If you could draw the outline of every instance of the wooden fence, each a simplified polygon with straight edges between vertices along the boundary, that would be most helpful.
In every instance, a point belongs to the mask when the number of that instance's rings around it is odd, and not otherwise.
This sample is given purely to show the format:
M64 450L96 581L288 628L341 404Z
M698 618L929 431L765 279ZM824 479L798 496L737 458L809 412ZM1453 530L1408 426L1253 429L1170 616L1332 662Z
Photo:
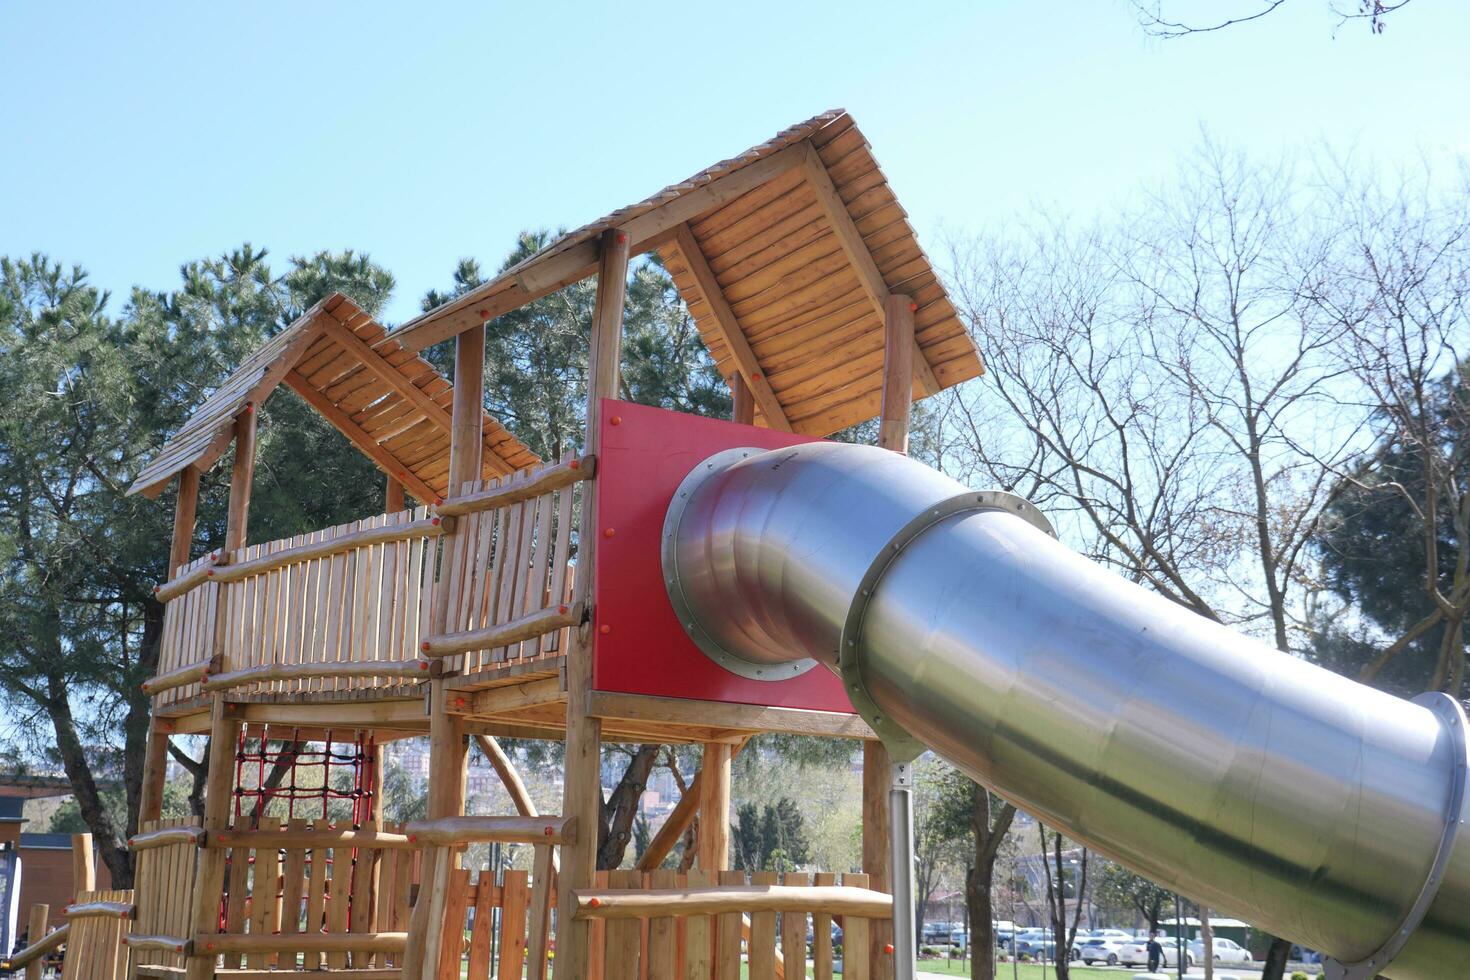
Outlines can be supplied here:
M868 875L846 874L838 887L836 875L787 873L779 884L775 872L756 872L748 885L744 871L721 871L716 883L707 872L599 872L594 889L577 893L577 917L590 920L592 952L588 980L740 980L743 946L747 952L749 980L805 977L808 961L817 980L831 980L840 961L844 980L866 980L871 974L869 955L871 921L892 919L892 897L868 889ZM833 921L840 922L840 939L834 942ZM850 958L843 957L844 948L862 952ZM809 954L807 936L810 925L812 937Z
M207 670L214 652L216 607L220 586L211 582L203 582L166 602L156 681L144 685L145 691L155 691L155 709L195 697L200 693L199 680ZM212 555L205 555L182 567L175 580L197 578L215 565ZM179 683L155 683L165 678Z
M259 829L210 832L205 846L229 850L225 893L220 903L221 930L192 937L194 955L221 955L226 969L363 969L399 963L404 948L412 893L417 877L417 846L401 833L343 830L298 819L283 825L274 818L261 818Z
M442 658L447 673L468 673L565 652L568 629L580 618L567 572L577 484L593 472L592 460L567 457L555 466L525 470L506 478L465 484L460 495L445 502L437 510L458 522L446 544L447 590L443 600L444 633L430 637L425 652Z
M132 890L100 890L78 892L75 903L67 907L68 933L62 969L63 980L125 980L129 954L122 940L129 931L133 898Z
M194 890L198 853L204 835L196 818L149 821L140 827L140 833L128 841L135 855L135 922L131 933L122 940L131 950L133 976L165 975L184 965L194 911Z

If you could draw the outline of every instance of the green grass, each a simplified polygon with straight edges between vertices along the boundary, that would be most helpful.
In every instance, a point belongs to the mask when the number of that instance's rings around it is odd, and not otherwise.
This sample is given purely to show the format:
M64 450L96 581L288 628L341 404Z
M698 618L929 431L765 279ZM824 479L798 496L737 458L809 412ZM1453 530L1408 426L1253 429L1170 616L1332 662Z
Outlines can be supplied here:
M919 960L918 971L945 976L970 977L970 961L937 959L939 960ZM997 980L1009 980L1013 975L1019 980L1043 980L1043 967L1037 964L1013 964L1016 972L1012 973L1013 963L999 963L997 967ZM1075 965L1071 968L1070 975L1074 980L1117 980L1128 975L1115 970L1104 970ZM1045 977L1049 980L1057 976L1053 966L1047 964Z

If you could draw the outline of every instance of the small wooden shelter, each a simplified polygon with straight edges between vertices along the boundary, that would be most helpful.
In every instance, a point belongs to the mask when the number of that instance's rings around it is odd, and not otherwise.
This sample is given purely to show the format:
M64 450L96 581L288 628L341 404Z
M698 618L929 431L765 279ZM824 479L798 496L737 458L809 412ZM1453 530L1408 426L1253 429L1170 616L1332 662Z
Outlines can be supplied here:
M736 421L818 437L881 416L881 445L906 452L910 402L982 374L981 359L852 117L833 110L569 234L485 284L389 333L343 295L329 296L243 363L139 474L132 490L157 497L172 480L178 488L160 674L147 684L155 705L138 848L150 857L129 913L147 932L123 930L132 975L263 978L273 968L383 980L490 976L513 977L545 977L553 942L558 977L737 977L744 945L752 978L784 975L783 957L811 955L818 976L832 975L832 919L844 922L846 977L883 976L892 969L887 879L887 756L857 715L630 695L602 696L593 689L588 628L595 602L598 427L590 424L580 454L542 462L482 408L486 322L595 274L587 418L617 386L625 285L632 256L659 252L734 395ZM746 875L729 869L730 760L750 736L769 730L865 739L864 874ZM254 543L247 532L257 407L283 382L315 408L386 474L386 513L292 539ZM703 744L704 766L635 871L596 872L601 740ZM267 740L353 745L358 761L351 827L319 815L279 823L248 802L266 797L241 760L265 762ZM386 740L427 733L432 751L429 820L388 828L373 803L382 768L372 763ZM204 733L223 751L211 752L203 826L160 820L168 737ZM495 738L504 735L565 740L564 794L559 817L540 816ZM234 442L227 538L222 552L193 555L197 478ZM465 763L472 740L492 759L517 804L516 815L465 817ZM460 867L463 845L479 841L524 842L537 850L529 878ZM656 869L698 815L698 861L686 875ZM449 340L456 346L453 387L417 352ZM405 488L421 506L404 509Z

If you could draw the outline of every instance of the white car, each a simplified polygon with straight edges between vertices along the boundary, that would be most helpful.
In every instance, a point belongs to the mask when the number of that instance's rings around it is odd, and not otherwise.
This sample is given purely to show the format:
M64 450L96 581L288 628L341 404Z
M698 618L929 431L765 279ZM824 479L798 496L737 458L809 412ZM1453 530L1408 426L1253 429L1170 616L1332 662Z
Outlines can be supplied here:
M1090 967L1095 963L1105 963L1111 967L1123 962L1120 951L1123 946L1135 942L1131 937L1123 938L1108 936L1090 938L1077 944L1077 958Z
M1148 960L1147 939L1135 939L1121 945L1117 952L1119 964L1129 966L1146 966ZM1168 968L1176 967L1178 958L1176 941L1170 937L1158 937L1164 953L1162 966ZM1191 952L1186 951L1186 966L1194 966L1197 962L1196 956Z
M1215 937L1213 941L1213 962L1220 964L1252 964L1254 960L1251 952L1228 938ZM1202 940L1195 940L1189 944L1191 962L1202 961L1204 957L1204 945Z

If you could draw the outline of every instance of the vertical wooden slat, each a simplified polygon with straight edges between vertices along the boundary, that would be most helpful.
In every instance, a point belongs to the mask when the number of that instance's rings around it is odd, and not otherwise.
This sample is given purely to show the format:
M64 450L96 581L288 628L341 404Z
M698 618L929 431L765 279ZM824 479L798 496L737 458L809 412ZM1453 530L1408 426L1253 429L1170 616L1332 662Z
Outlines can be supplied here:
M750 980L776 980L775 957L776 923L776 913L768 911L751 912L749 938L747 954ZM776 873L769 871L752 872L751 885L772 886L777 883Z
M526 918L528 891L526 871L508 870L504 874L502 897L503 908L501 926L500 964L497 973L498 980L517 980L521 977L527 949L526 932Z
M812 917L813 927L813 973L815 980L832 980L833 972L832 927L832 917L825 913L814 913ZM818 872L814 878L814 884L819 887L835 885L837 875L827 872Z
M532 875L527 946L527 980L545 980L547 972L552 888L554 880L553 849L551 845L536 845Z
M781 913L781 947L785 977L800 980L806 976L807 951L806 938L807 916L803 913L788 911ZM783 885L794 887L805 887L810 885L810 876L804 873L785 872Z
M468 906L471 872L467 869L452 869L449 874L447 891L443 908L439 957L436 971L432 975L439 980L456 980L460 979L465 916Z
M639 971L641 936L640 920L619 918L607 921L606 929L604 971L605 980L639 980ZM641 874L636 871L615 870L608 873L608 887L615 889L637 889L641 883Z
M306 918L304 931L309 934L321 932L325 923L325 910L328 869L327 847L319 844L311 849L307 893ZM305 968L309 970L320 968L321 953L306 953L305 958Z
M495 903L495 888L492 870L485 869L480 871L476 892L466 975L466 980L488 980L491 961L492 928Z
M844 980L868 980L872 975L873 956L870 952L871 932L869 920L847 915L843 923L843 972ZM868 888L871 880L867 874L846 874L843 878L843 886ZM878 955L883 956L881 949Z
M677 965L677 940L676 919L666 916L650 919L648 929L647 980L678 980ZM677 887L677 873L670 869L661 869L650 872L650 887L654 889L665 889Z
M743 917L740 912L716 915L715 980L739 980L740 973ZM745 872L738 870L723 870L718 873L719 885L739 886L745 884Z
M349 932L351 862L349 848L334 846L331 850L331 862L326 915L328 933L339 934ZM338 970L345 969L348 963L348 955L344 952L326 953L326 964L328 969Z
M277 886L279 866L279 852L274 848L256 849L251 884L251 900L250 933L254 935L269 935L275 933L278 920L277 909ZM276 954L253 953L246 956L247 969L263 969L275 966ZM278 829L280 820L263 816L259 821L259 829L266 831Z

